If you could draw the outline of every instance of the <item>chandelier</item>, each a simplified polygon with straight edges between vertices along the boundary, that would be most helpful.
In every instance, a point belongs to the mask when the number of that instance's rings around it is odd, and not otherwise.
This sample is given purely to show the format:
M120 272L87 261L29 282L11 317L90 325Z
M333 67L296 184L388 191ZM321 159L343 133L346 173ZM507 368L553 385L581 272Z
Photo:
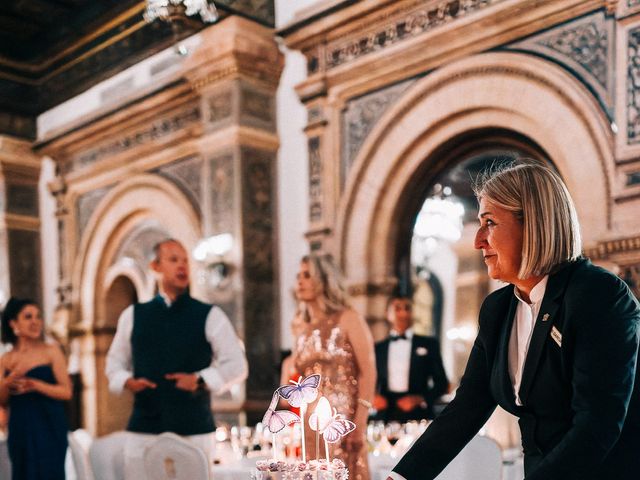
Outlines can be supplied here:
M435 194L426 199L418 215L414 227L412 243L419 260L424 261L434 253L441 244L451 244L460 239L463 227L464 205L452 196L451 188L437 184L435 188Z
M147 6L143 16L146 22L152 22L157 19L171 22L176 19L186 16L188 17L199 14L203 22L208 23L214 23L219 17L215 4L206 0L147 0Z

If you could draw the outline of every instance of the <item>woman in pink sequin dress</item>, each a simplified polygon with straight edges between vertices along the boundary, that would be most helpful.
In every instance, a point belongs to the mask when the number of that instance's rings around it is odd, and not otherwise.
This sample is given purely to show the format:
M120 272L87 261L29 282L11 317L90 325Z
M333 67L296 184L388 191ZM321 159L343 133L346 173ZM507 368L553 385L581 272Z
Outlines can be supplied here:
M332 447L331 456L343 459L348 466L350 479L366 480L370 478L367 460L366 429L369 407L373 398L376 378L375 357L371 333L365 320L354 310L348 307L345 292L339 280L339 276L328 256L310 256L302 258L296 284L296 297L300 304L299 312L294 321L297 333L293 350L293 363L297 372L304 376L316 373L322 376L320 392L339 413L356 424L356 429ZM307 427L306 432L307 458L315 458L315 433ZM308 415L315 410L315 402L309 405L305 421L308 426ZM320 458L324 456L324 449L320 447Z

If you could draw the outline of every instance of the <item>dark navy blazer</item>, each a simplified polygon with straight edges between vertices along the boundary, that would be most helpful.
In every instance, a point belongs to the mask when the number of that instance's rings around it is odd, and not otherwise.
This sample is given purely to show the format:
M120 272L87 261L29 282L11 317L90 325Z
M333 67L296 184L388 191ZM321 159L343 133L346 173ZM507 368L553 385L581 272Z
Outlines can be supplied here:
M527 480L637 480L640 476L640 382L636 382L640 316L639 304L623 280L583 259L566 265L550 276L533 332L525 364L519 394L524 406L517 406L508 371L508 345L516 309L513 286L509 285L489 295L481 307L479 333L474 343L465 372L454 399L393 469L408 479L434 479L485 423L497 405L518 417L521 430Z

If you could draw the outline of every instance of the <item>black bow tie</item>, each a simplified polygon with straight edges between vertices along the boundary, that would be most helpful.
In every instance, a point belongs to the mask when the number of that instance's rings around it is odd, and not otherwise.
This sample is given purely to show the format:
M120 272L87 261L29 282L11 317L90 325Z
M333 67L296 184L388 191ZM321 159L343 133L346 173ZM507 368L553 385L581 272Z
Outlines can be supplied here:
M404 334L394 335L390 336L390 341L394 341L402 339L406 340L408 339L406 335L403 333Z

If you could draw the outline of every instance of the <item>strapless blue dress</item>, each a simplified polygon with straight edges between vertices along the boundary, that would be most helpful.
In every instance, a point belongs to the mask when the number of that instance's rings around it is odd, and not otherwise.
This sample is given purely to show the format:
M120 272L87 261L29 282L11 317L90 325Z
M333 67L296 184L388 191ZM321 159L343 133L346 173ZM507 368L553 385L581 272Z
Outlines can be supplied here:
M65 480L65 458L68 442L67 438L68 430L67 422L62 401L53 399L35 392L18 395L11 395L9 400L8 451L12 466L12 480ZM41 365L35 367L27 372L25 376L54 384L56 382L50 365Z

